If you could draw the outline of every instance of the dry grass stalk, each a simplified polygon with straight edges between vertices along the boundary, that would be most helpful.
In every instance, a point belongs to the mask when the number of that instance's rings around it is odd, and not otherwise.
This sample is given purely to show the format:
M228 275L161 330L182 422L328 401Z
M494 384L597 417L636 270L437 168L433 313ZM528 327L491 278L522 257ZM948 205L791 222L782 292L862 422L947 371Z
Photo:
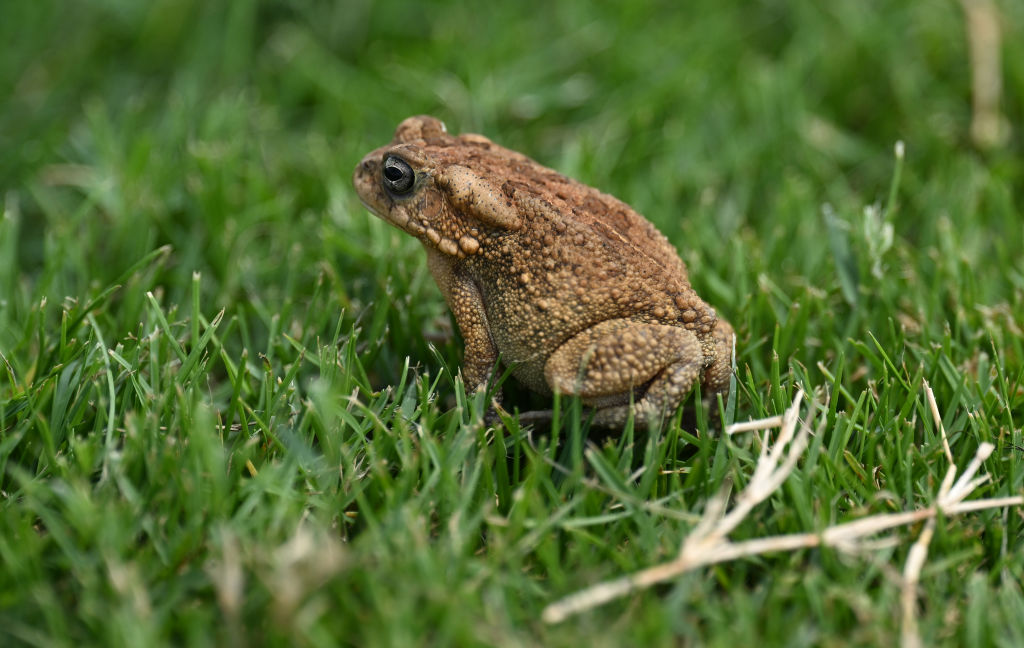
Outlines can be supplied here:
M1002 82L1000 14L995 2L991 0L960 0L966 19L966 34L969 48L972 88L972 120L969 131L975 144L982 148L992 148L1005 144L1009 137L1009 125L1000 112Z
M926 396L933 419L939 431L947 459L952 467L954 461L947 437L933 392L927 380L923 380L923 384Z
M901 631L901 645L905 648L920 648L922 644L918 628L916 607L917 591L921 570L926 559L929 545L934 531L936 517L931 517L927 521L919 537L909 551L903 574L903 584L901 594L902 626Z
M889 514L876 515L829 527L818 533L794 534L732 542L727 537L754 507L772 494L789 476L806 447L818 407L812 406L807 420L800 421L798 414L803 392L798 393L793 403L780 420L777 416L763 420L761 428L749 423L741 424L744 429L765 429L782 423L775 443L769 444L766 434L757 465L749 483L737 496L734 507L726 513L727 495L722 492L709 501L699 522L683 542L678 556L672 560L623 577L592 586L550 604L541 615L546 623L557 623L571 616L703 566L767 553L825 546L844 551L861 552L877 546L874 534L927 519L926 529L911 551L904 573L904 599L904 620L914 624L904 635L906 641L907 636L917 637L913 605L916 598L916 583L927 552L935 517L940 512L947 516L983 509L1024 504L1024 498L1019 496L979 500L970 502L962 501L988 478L973 476L995 447L984 442L958 481L953 482L956 472L955 466L950 467L934 505L925 509ZM823 417L818 423L816 431L820 431L826 422Z
M923 645L918 628L916 600L920 574L927 556L928 549L936 524L936 519L933 515L927 521L920 535L910 550L904 568L901 595L902 622L901 627L901 645L905 648L919 648ZM987 475L976 479L972 479L984 459L988 457L994 448L992 444L984 443L979 447L974 458L960 479L954 484L956 468L945 430L933 391L925 379L923 385L925 393L934 422L940 433L945 455L950 464L939 490L937 501L939 506L956 506L975 488L988 479Z

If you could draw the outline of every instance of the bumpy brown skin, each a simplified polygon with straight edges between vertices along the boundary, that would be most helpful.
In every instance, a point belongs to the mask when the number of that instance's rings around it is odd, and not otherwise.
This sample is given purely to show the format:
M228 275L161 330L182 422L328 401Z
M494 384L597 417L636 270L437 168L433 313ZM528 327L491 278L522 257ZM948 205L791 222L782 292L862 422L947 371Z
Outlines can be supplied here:
M639 422L654 422L677 407L698 379L708 403L728 390L733 330L690 286L685 265L665 237L626 204L474 134L449 135L440 121L426 115L404 119L390 144L367 154L354 171L353 182L362 202L378 216L420 240L427 252L429 267L465 338L464 378L469 389L485 387L500 356L519 381L540 393L578 394L584 403L597 409L594 422L605 427L622 426L631 411ZM415 173L415 181L398 187L384 178L384 163ZM389 168L393 182L400 172Z

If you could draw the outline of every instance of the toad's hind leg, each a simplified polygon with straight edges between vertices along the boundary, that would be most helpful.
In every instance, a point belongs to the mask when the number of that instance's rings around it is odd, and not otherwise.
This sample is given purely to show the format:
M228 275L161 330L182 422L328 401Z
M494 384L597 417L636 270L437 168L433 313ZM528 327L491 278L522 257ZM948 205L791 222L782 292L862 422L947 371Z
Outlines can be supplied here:
M701 343L692 331L679 327L620 319L600 323L565 342L551 355L545 366L545 378L554 392L580 396L584 404L597 408L593 423L603 427L615 427L623 424L631 412L639 423L648 423L671 411L681 403L705 367L705 354Z

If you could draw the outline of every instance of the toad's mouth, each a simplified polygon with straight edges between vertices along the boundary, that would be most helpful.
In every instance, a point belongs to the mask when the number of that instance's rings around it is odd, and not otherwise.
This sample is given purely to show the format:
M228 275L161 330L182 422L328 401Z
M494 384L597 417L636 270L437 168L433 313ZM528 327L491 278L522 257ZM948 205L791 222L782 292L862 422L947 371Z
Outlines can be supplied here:
M365 208L369 211L375 215L379 217L384 218L384 217L374 206L369 203L361 196L359 196L359 199L364 208Z
M419 224L408 216L404 209L395 208L393 203L391 208L381 208L380 206L370 203L359 194L359 199L361 203L366 209L377 217L396 228L413 236L418 237L424 234L428 228L424 225Z

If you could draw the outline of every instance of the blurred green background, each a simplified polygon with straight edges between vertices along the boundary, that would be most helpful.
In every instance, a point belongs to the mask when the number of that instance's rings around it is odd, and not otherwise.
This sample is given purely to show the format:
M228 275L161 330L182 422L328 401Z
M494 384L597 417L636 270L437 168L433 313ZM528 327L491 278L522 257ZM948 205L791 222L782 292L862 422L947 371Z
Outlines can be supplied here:
M514 645L683 643L793 645L893 644L899 632L893 581L877 563L854 567L826 553L716 570L554 628L539 623L539 610L555 597L670 556L689 522L627 507L580 481L553 474L543 459L516 448L514 477L505 474L505 446L448 413L459 392L448 380L426 386L441 365L456 368L461 350L417 243L364 211L349 186L353 165L410 114L434 113L454 132L478 132L632 204L678 245L698 292L737 328L737 419L779 412L798 383L834 387L826 465L807 468L808 496L794 487L772 513L745 526L746 536L816 529L841 517L919 504L942 477L919 396L922 375L935 385L959 460L972 454L977 439L999 441L996 490L1020 492L1024 296L1024 142L1024 2L997 0L1000 135L989 142L972 137L972 74L964 6L951 0L696 0L689 2L516 2L96 0L74 2L6 0L0 7L0 424L0 523L0 621L15 623L17 641L38 645L183 643L412 644ZM922 627L927 638L974 645L1024 641L1007 619L1021 619L1020 519L1015 513L939 534ZM636 500L678 494L667 506L694 505L751 466L705 441L699 458L636 490ZM248 577L245 601L225 598L223 583L233 558ZM281 557L292 541L317 548L309 567ZM301 596L290 598L291 569L306 568ZM217 336L199 337L222 308L227 314ZM231 433L262 416L263 437ZM352 413L349 393L373 407ZM907 150L898 178L894 145ZM337 460L333 438L352 452ZM317 543L297 531L308 520ZM633 454L615 457L628 474Z

